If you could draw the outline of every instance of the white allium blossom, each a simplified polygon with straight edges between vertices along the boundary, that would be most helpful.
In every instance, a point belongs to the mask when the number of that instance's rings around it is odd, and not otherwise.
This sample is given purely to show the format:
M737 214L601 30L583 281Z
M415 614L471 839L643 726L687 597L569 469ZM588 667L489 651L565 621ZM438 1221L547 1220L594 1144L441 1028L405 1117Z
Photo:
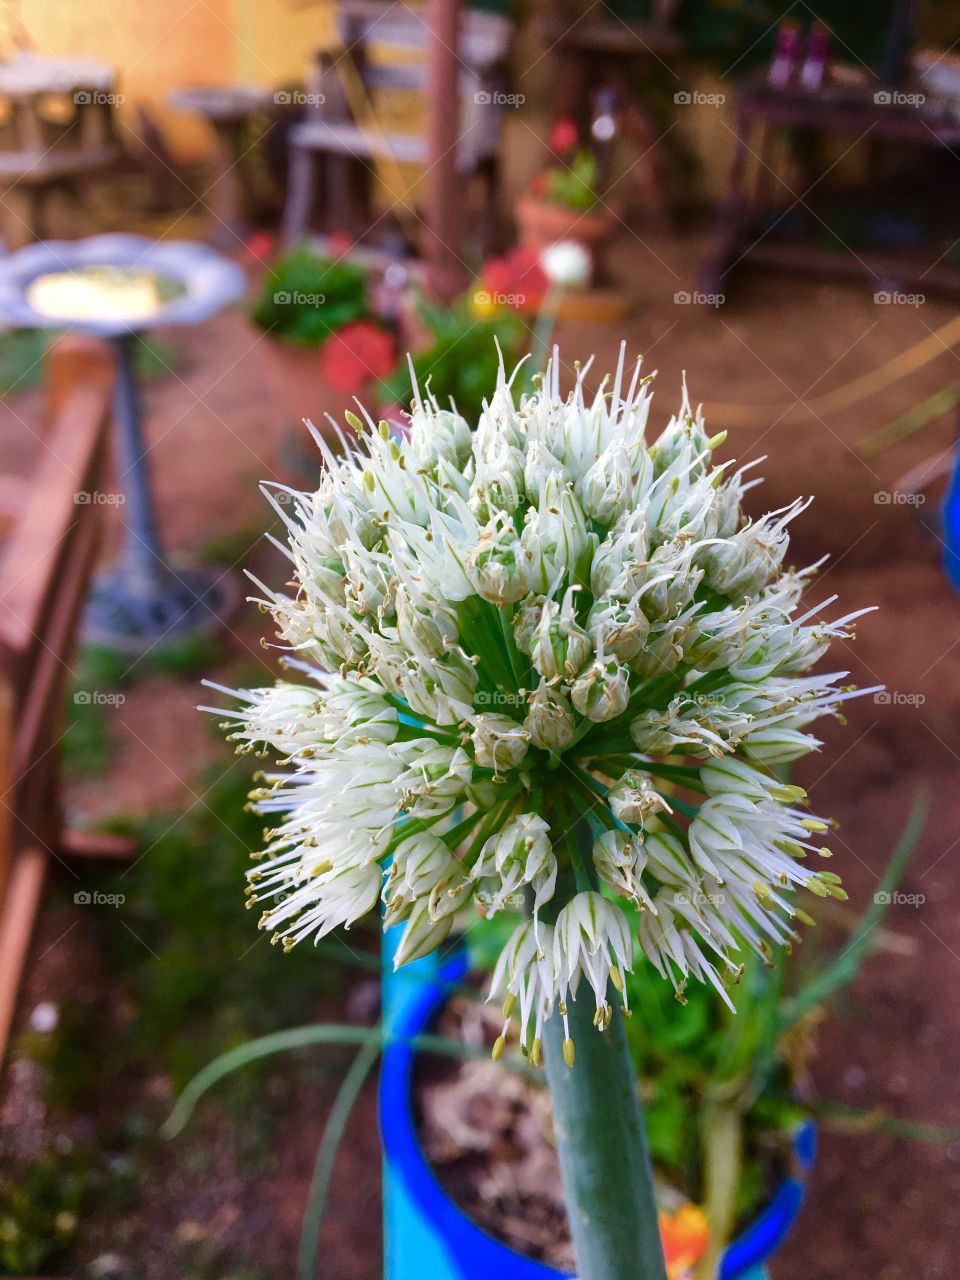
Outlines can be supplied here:
M347 926L384 900L386 925L403 925L397 964L424 954L445 940L460 909L519 910L522 919L496 965L492 992L505 1000L505 1028L519 1007L523 1048L538 1060L543 1021L589 984L602 1029L610 1020L609 989L621 991L635 955L647 958L681 995L690 976L711 982L728 1002L745 947L764 954L796 937L797 891L842 898L838 877L816 867L830 823L807 812L805 792L778 779L772 769L820 747L809 727L855 694L842 673L808 674L834 637L850 638L855 615L826 622L831 599L801 611L800 600L817 568L786 569L789 524L806 506L802 501L757 520L742 513L747 471L712 461L724 437L709 438L684 389L679 412L649 440L650 379L625 372L623 350L616 375L587 398L583 368L570 395L561 397L557 356L532 394L517 396L503 369L475 425L417 393L407 435L348 416L360 443L335 457L318 435L326 465L318 489L273 502L288 531L293 589L261 591L274 617L293 678L242 693L229 727L242 748L279 758L251 799L273 823L247 892L263 911L260 924L285 946Z

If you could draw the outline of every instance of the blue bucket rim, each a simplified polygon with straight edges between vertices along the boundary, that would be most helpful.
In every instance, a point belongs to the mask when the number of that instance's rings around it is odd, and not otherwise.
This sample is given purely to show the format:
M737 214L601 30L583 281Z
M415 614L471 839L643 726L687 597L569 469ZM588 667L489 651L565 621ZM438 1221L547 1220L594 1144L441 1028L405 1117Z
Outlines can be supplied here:
M416 1053L409 1041L423 1032L449 993L467 974L470 963L462 952L447 961L433 977L425 978L405 1001L392 1022L382 1058L379 1093L379 1117L384 1153L393 1173L401 1178L408 1193L459 1262L469 1262L479 1275L484 1267L495 1266L512 1280L577 1280L574 1276L523 1255L503 1244L461 1210L445 1191L429 1163L417 1137L413 1110L412 1075ZM773 1256L791 1229L806 1198L806 1182L816 1157L816 1128L810 1120L798 1127L793 1139L794 1172L782 1179L755 1220L729 1244L722 1258L719 1280L737 1280Z

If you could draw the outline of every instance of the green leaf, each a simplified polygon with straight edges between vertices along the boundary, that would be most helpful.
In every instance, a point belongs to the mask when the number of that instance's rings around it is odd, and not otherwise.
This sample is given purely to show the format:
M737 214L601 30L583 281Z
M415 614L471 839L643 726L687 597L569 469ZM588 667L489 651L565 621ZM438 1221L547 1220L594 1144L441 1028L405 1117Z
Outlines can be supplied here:
M318 1272L319 1236L324 1214L335 1160L351 1112L367 1078L379 1055L381 1045L372 1039L359 1050L344 1078L331 1107L313 1170L302 1226L297 1269L297 1280L314 1280Z

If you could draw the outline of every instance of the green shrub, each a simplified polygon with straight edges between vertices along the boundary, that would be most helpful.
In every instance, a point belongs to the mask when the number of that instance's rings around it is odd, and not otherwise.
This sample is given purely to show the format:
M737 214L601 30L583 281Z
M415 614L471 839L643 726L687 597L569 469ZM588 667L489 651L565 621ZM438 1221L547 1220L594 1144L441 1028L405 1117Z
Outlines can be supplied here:
M319 348L330 335L352 322L367 317L370 312L367 271L346 257L334 260L317 255L306 246L299 246L275 260L251 312L252 321L271 336L304 348Z
M435 338L430 347L413 356L413 367L421 394L431 394L442 408L448 408L452 399L458 410L474 428L481 413L483 400L495 385L499 359L494 339L499 342L508 370L518 357L525 330L518 318L509 311L488 319L477 319L462 301L448 310L422 304L420 314ZM405 358L378 387L379 403L409 406L413 397L409 366Z

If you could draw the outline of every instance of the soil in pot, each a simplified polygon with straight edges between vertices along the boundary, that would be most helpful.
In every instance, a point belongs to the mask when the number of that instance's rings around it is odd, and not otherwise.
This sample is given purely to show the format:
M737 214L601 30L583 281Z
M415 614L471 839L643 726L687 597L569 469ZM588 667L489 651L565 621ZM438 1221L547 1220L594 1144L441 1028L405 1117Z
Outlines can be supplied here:
M467 1216L503 1243L521 1254L566 1272L576 1269L554 1142L548 1090L493 1060L418 1058L414 1075L414 1110L419 1137L426 1156L444 1190ZM491 1046L502 1028L499 1011L478 1001L459 996L449 1000L436 1024L439 1033L471 1046ZM785 1141L755 1144L749 1154L752 1186L737 1231L751 1219L788 1168ZM658 1197L669 1213L696 1196L684 1183L684 1170L657 1170ZM685 1171L691 1186L696 1180L695 1168Z

